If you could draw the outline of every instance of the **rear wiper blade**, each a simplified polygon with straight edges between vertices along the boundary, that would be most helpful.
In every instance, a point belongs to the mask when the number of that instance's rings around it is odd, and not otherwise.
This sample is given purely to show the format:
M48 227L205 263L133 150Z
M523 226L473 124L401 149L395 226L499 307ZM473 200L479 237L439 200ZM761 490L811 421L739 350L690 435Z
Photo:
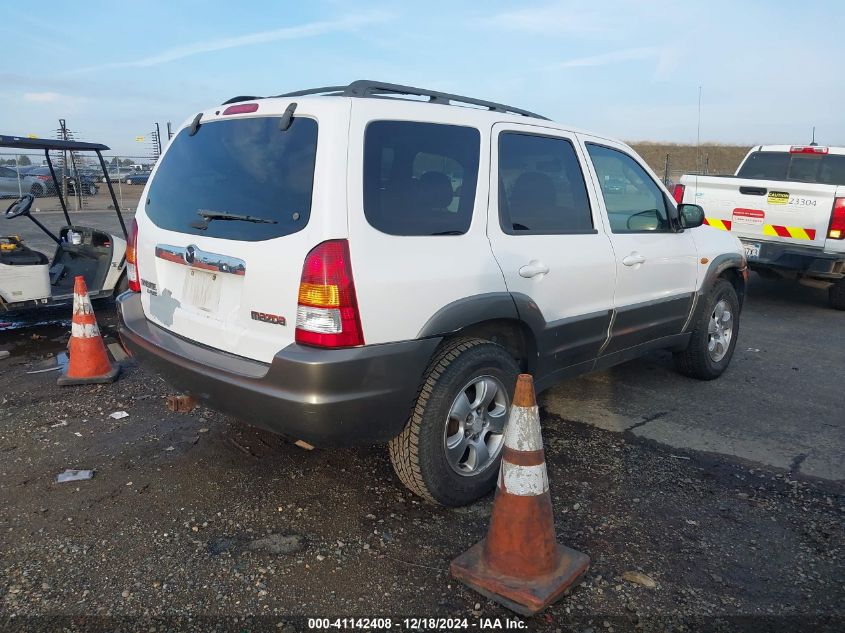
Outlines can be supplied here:
M215 220L242 221L256 223L265 223L278 224L276 220L247 215L222 212L218 212L198 211L197 214L203 218L203 221L192 222L190 226L203 230L207 229L210 221Z

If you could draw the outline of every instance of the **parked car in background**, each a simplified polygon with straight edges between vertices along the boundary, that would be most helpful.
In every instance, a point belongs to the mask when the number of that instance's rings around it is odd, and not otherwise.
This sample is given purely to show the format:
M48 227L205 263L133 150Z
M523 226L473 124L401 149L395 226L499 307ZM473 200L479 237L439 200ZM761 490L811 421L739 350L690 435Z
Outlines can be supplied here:
M17 170L11 167L4 166L0 166L0 197L6 198L11 197L17 198L26 193L31 193L37 197L45 195L47 189L47 185L30 176L23 174L19 174L20 169Z
M56 195L55 184L48 166L38 166L29 169L27 175L43 183L45 192L41 195L51 196ZM80 173L79 178L81 182L81 192L85 195L96 195L99 189L97 184L94 178ZM64 170L64 177L67 183L67 190L69 195L76 195L76 179L69 170ZM63 171L61 167L53 166L57 179L61 180Z
M150 177L151 172L134 172L127 175L123 180L124 183L128 185L133 185L146 184Z
M715 379L727 369L738 340L747 266L737 237L702 225L704 214L698 205L678 205L644 161L628 145L559 125L539 115L504 105L417 88L360 81L343 88L318 89L270 98L239 98L196 114L168 145L133 222L127 265L130 291L118 297L121 339L137 359L159 370L176 387L208 405L256 425L315 446L385 443L399 479L423 499L446 505L467 504L495 487L513 388L519 371L532 373L539 391L562 379L615 365L656 349L672 350L679 372L701 379ZM430 102L396 99L389 95L421 96Z
M684 175L674 191L675 201L694 203L704 207L708 224L738 236L743 243L750 269L765 277L793 279L804 285L828 290L830 307L845 311L845 147L830 147L814 145L763 145L752 148L738 168L735 176L706 176Z
M133 171L127 167L108 167L107 177L101 173L100 177L101 183L106 183L109 179L112 183L116 183Z

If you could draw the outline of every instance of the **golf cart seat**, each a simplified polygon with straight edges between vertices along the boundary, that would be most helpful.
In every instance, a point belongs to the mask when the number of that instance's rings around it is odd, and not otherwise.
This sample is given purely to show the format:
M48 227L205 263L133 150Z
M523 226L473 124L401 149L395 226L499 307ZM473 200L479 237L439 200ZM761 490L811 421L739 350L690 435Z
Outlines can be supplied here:
M2 237L0 240L2 240L4 248L0 248L0 264L21 266L42 265L49 263L49 258L42 253L31 249L19 240L13 237Z

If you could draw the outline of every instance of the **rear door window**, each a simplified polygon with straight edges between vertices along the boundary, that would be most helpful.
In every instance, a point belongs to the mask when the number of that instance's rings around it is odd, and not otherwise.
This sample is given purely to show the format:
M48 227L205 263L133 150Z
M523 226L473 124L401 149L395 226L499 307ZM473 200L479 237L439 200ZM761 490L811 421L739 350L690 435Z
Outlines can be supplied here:
M593 232L593 224L586 186L577 155L571 142L565 139L511 132L505 132L499 136L499 208L500 226L506 234L568 234Z
M374 121L367 126L365 134L364 181L364 212L369 224L380 231L391 235L414 236L465 234L471 222L478 176L480 144L480 132L475 128L451 125L403 121Z
M280 132L278 117L252 117L202 123L193 137L186 128L179 133L162 159L146 198L146 212L151 221L161 228L190 234L244 241L261 241L294 233L303 229L309 222L317 144L317 121L304 117L294 117L289 129ZM258 221L218 219L203 223L202 213L248 216Z

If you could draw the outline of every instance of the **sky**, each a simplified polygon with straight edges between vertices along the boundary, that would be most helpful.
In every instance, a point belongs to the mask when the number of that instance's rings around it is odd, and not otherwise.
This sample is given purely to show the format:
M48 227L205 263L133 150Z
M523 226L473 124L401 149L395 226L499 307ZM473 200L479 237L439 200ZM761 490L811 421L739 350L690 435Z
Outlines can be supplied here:
M698 134L698 99L701 86L700 140L741 144L809 142L813 125L822 144L845 145L845 88L840 64L845 57L833 25L844 23L845 3L839 0L651 1L602 0L517 2L487 1L365 2L331 0L283 1L146 0L142 3L89 0L77 3L43 0L38 5L0 0L0 35L5 47L0 59L0 134L52 136L61 116L80 139L103 142L122 154L145 155L154 122L180 124L197 112L237 95L268 95L317 86L345 84L363 78L418 86L502 102L540 113L568 126L630 141L695 142Z

